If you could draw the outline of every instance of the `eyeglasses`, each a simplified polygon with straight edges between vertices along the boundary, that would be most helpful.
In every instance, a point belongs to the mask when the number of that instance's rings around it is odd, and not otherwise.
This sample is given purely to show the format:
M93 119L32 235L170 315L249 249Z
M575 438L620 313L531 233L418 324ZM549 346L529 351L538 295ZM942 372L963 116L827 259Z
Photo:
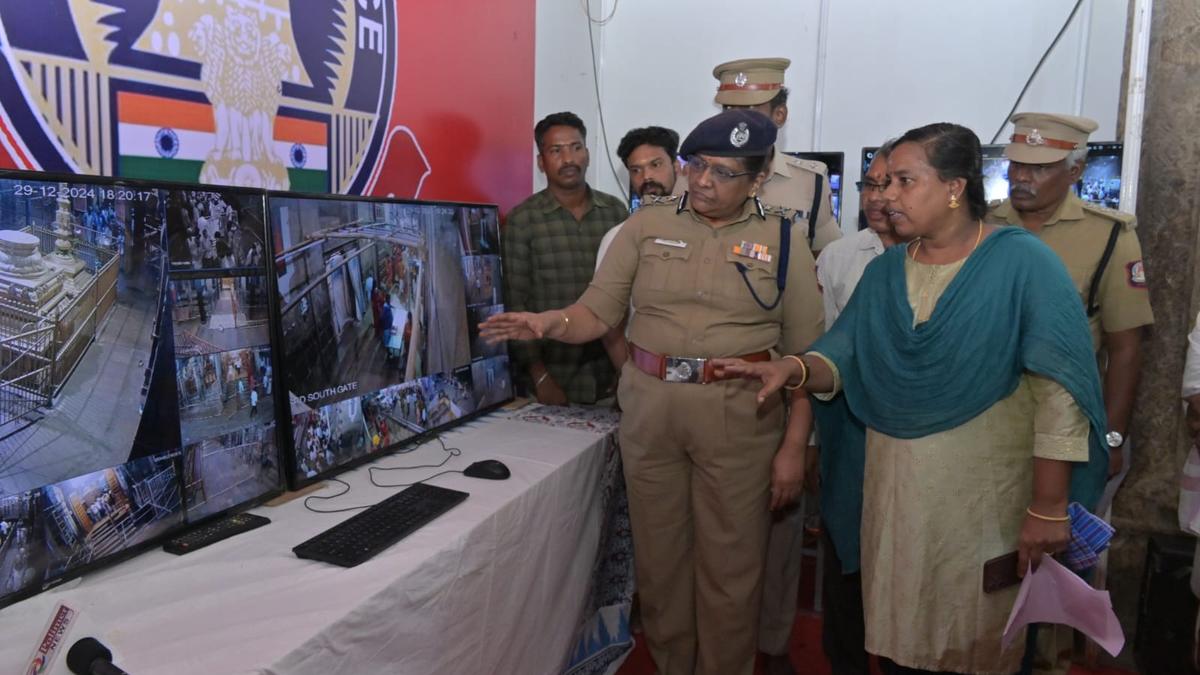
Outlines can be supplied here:
M694 155L687 158L687 166L689 170L689 176L693 181L698 178L707 170L715 181L724 184L731 182L737 177L753 175L757 172L750 171L738 172L733 172L721 166L712 165L699 157Z
M855 184L856 188L859 193L866 192L868 193L875 192L882 194L890 185L890 181L883 183L878 183L871 181L856 181Z

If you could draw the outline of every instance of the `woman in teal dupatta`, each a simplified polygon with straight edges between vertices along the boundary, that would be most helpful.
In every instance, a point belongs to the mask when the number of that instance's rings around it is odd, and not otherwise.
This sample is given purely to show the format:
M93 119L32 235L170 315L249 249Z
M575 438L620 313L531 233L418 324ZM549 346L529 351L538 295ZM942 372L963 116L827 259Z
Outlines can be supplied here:
M898 234L914 242L891 248L867 267L853 297L830 331L805 354L757 364L719 359L717 373L762 380L761 401L782 387L806 390L826 400L840 394L868 430L862 532L862 566L868 651L885 658L892 672L1014 673L1019 669L1023 644L1002 651L1000 640L1017 588L990 593L981 590L984 562L1017 550L1019 574L1069 542L1068 502L1093 507L1104 484L1108 454L1101 440L1106 427L1099 380L1086 318L1067 272L1054 252L1022 229L986 227L979 143L972 131L954 124L935 124L910 131L899 140L889 160L888 215Z

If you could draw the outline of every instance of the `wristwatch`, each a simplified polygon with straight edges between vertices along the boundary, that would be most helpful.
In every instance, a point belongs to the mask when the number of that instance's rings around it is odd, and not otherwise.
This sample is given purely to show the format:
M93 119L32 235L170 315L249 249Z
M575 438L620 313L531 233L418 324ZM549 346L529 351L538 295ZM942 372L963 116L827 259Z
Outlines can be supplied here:
M1114 431L1110 431L1106 434L1105 439L1106 443L1109 448L1118 448L1122 446L1124 441L1124 437L1120 432Z

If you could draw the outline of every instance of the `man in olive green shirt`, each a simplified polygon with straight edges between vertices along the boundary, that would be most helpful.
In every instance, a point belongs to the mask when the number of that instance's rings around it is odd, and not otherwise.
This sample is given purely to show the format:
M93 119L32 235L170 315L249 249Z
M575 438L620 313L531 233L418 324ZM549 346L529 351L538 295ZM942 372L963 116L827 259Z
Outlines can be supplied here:
M546 175L548 187L523 201L508 214L503 240L505 302L507 311L538 312L569 305L577 300L590 283L602 235L629 216L620 198L589 188L585 176L589 161L585 125L574 113L564 112L547 116L535 126L538 168ZM600 340L578 346L545 340L512 342L513 370L518 382L544 404L592 403L611 395L615 374Z

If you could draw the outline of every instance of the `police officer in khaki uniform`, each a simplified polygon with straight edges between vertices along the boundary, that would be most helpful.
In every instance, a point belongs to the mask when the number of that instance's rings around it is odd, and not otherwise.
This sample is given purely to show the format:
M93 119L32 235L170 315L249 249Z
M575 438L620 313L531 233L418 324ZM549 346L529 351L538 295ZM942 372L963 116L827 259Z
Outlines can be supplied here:
M841 230L833 214L830 187L824 163L788 156L777 148L771 164L771 170L758 196L762 203L787 209L793 212L796 222L804 224L805 238L809 243L814 256L827 245L841 236ZM789 92L784 85L784 74L791 61L785 58L738 59L714 67L713 76L719 81L715 102L727 109L738 108L753 109L769 117L781 129L788 118L787 100ZM674 194L680 195L688 189L685 178L677 182Z
M764 580L764 592L760 621L759 650L767 655L768 675L786 675L794 672L789 660L789 644L796 612L804 534L803 524L804 514L797 505L775 514L771 526ZM759 196L763 203L791 209L807 229L807 235L814 258L826 245L841 237L841 230L833 215L827 169L823 163L798 158L779 152L777 147L770 174ZM719 82L715 101L726 109L749 108L768 115L779 129L786 123L788 112L787 103L788 91L784 85L785 72L791 61L785 58L736 59L716 66L712 74Z
M751 675L754 667L769 509L782 507L798 496L812 412L806 398L798 397L787 412L782 397L757 407L755 383L715 380L709 359L729 355L753 361L768 359L770 352L793 354L823 333L822 306L803 221L792 222L786 210L764 207L754 196L766 176L777 129L768 118L749 110L727 110L700 124L681 145L692 187L682 196L651 199L625 222L580 301L564 309L535 314L506 313L491 318L480 327L487 339L528 339L542 336L578 344L598 337L625 317L631 297L638 310L629 325L630 358L624 366L618 392L624 407L620 437L628 491L642 619L649 648L661 675Z
M1088 137L1098 126L1095 121L1081 117L1041 113L1017 113L1010 119L1016 128L1004 152L1009 159L1009 199L992 204L987 217L990 223L1020 226L1036 234L1063 259L1085 306L1101 370L1109 432L1106 437L1111 459L1110 476L1117 476L1109 485L1098 509L1102 515L1128 468L1126 435L1141 365L1140 350L1144 328L1154 322L1134 216L1083 202L1072 189L1080 179L1086 162ZM1035 672L1066 672L1071 646L1070 630L1039 630Z

